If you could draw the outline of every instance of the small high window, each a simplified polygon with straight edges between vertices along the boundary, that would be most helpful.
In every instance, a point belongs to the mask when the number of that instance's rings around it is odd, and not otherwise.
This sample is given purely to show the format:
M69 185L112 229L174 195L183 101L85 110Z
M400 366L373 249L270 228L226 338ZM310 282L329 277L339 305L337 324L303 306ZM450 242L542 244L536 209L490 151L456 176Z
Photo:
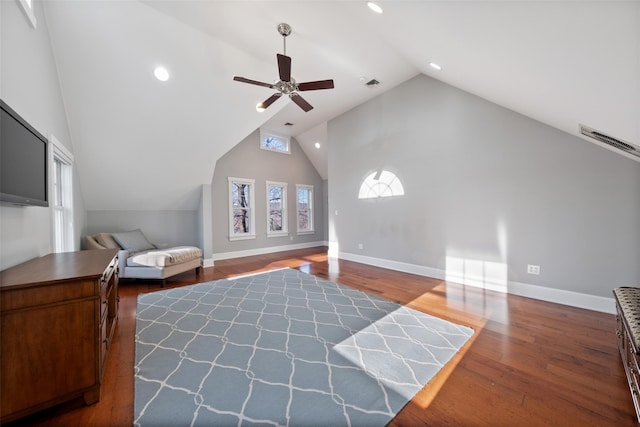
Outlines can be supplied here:
M233 178L229 177L229 240L253 239L256 237L255 226L254 197L254 185L255 181L250 179Z
M23 12L24 12L26 17L29 21L32 26L35 30L37 22L35 17L33 0L18 0L18 2L22 8Z
M260 130L260 148L267 150L283 153L290 154L290 138L285 136L275 134L269 131Z
M400 196L404 195L404 189L402 184L398 177L393 173L386 170L374 172L365 178L361 185L358 197L360 199L378 198L387 197Z

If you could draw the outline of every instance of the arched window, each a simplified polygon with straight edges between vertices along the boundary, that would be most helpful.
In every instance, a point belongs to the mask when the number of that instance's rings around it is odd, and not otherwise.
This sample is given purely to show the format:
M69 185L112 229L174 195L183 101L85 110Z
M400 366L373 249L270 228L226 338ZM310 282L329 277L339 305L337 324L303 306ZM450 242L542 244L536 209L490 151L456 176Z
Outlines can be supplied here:
M386 170L374 172L367 176L361 185L358 198L363 199L399 196L404 195L404 189L402 184L398 177L393 173Z

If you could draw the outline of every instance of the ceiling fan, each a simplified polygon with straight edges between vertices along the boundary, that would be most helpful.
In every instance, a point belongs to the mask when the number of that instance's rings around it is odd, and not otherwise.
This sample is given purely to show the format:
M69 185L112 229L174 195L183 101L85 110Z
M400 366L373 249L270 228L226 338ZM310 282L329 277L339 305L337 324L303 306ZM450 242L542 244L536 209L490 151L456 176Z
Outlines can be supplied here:
M328 89L334 88L334 83L332 79L326 80L298 83L291 77L291 57L286 56L286 37L291 34L291 27L285 23L280 23L277 28L279 33L283 36L284 50L284 54L277 54L277 60L279 72L279 80L272 84L249 79L243 77L235 76L232 80L266 87L272 89L276 89L278 92L274 94L258 105L257 109L262 110L267 108L283 95L288 95L290 99L306 112L314 108L297 92L306 91Z

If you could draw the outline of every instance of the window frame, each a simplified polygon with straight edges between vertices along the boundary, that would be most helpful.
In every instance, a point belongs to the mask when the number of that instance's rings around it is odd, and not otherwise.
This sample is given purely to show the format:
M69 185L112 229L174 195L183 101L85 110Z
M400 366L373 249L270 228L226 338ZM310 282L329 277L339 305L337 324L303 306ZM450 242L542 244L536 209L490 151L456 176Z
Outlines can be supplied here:
M403 196L405 195L404 186L399 176L390 170L382 169L368 174L361 183L358 195L358 199L362 200L386 198Z
M242 178L228 177L229 205L229 241L256 239L255 220L255 179L250 179ZM235 184L249 185L250 187L248 202L249 206L243 209L248 210L249 227L249 231L242 233L236 233L234 225L234 199L233 190Z
M35 0L16 0L21 7L27 19L31 25L33 29L37 29L37 22L34 9L35 4Z
M315 218L314 211L315 203L314 199L315 195L314 186L312 185L300 184L296 184L296 218L297 234L300 235L311 234L315 234ZM308 200L309 207L307 208L309 213L308 217L309 227L302 229L300 226L300 201L299 192L301 189L305 189L309 191Z
M49 159L50 164L49 173L49 194L51 195L50 206L51 223L52 251L56 253L73 251L76 250L75 237L74 212L74 193L73 174L74 156L65 146L60 143L54 135L50 135L49 140Z
M288 183L273 181L266 181L266 210L267 232L267 237L280 237L289 235L288 234L287 195L288 189ZM270 191L271 187L280 187L282 196L281 203L281 213L282 229L273 231L271 228L271 213L272 209L270 205Z
M259 144L261 149L264 150L284 154L291 154L291 148L290 137L286 136L267 130L260 129L260 139ZM270 137L277 138L286 144L286 150L280 150L276 148L270 148L264 146L264 141Z

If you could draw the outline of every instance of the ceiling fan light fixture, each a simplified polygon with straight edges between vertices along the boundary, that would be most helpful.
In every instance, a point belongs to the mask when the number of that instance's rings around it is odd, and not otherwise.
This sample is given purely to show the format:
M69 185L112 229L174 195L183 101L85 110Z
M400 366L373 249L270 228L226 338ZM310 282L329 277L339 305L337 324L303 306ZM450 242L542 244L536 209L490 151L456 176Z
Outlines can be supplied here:
M383 9L377 4L374 2L369 1L368 3L367 1L367 7L368 5L369 9L376 13L381 14L383 13Z
M256 104L256 111L260 113L264 112L266 108L263 104L263 102L258 102L260 103Z

